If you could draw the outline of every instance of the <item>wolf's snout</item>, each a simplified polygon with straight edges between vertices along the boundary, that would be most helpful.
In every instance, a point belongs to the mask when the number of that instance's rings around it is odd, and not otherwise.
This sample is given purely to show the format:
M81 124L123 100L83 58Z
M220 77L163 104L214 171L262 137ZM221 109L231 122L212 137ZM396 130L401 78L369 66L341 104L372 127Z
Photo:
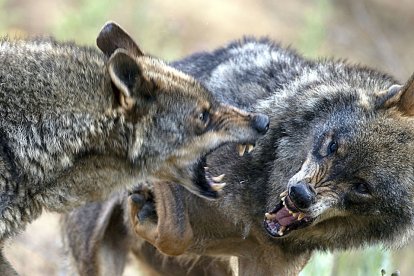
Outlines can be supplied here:
M270 121L268 116L261 114L256 114L252 119L253 128L260 134L265 134L269 128L269 121Z
M314 203L316 194L314 190L312 189L308 183L303 182L299 182L290 186L288 192L290 200L294 203L297 208L302 209L306 209L308 208Z

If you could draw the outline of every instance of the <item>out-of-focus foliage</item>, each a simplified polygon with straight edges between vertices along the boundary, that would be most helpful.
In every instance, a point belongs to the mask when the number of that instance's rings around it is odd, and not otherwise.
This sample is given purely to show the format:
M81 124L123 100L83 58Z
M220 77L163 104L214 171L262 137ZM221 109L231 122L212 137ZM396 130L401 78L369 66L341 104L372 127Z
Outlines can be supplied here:
M390 272L397 270L396 266L398 262L394 262L392 256L392 252L384 250L379 246L375 246L362 250L355 250L344 252L335 252L334 254L322 253L315 254L304 270L300 274L301 276L322 275L348 276L349 275L361 276L370 275L381 275L381 269Z

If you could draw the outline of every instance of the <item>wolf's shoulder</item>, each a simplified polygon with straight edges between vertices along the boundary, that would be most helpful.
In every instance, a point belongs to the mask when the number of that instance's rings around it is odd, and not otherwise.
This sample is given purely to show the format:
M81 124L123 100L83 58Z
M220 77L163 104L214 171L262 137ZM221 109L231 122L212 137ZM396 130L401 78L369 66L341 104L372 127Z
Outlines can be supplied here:
M14 59L17 64L22 64L21 58L32 58L39 61L45 59L66 62L73 62L76 60L80 60L85 63L96 63L103 64L104 56L96 47L92 47L88 45L82 45L72 41L60 41L53 37L49 36L17 37L4 36L0 38L0 56L9 59Z
M272 66L274 69L274 65L285 66L289 66L293 64L304 65L309 62L305 59L293 49L289 47L285 47L267 37L258 38L251 36L246 36L240 39L232 41L224 46L215 49L211 51L201 51L193 54L183 59L173 62L172 65L177 68L200 79L207 78L218 66L225 67L244 66L244 69L261 67Z

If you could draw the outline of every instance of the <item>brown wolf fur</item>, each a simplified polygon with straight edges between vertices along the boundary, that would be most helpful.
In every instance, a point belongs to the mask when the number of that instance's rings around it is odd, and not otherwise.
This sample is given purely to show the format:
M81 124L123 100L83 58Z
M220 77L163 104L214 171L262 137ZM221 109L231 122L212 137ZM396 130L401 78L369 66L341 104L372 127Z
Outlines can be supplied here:
M68 214L63 221L62 226L65 247L68 251L67 270L68 275L121 275L128 255L131 251L140 265L140 271L144 270L144 275L231 275L232 271L227 257L191 256L168 257L160 253L157 249L140 237L135 235L127 217L127 208L137 208L136 204L128 206L126 194L117 194L104 203L91 203ZM180 238L175 241L179 244L183 238L176 234ZM172 186L165 189L173 192ZM142 194L149 190L143 189Z
M153 185L152 194L144 190L121 200L127 205L122 212L128 217L123 227L133 234L128 235L130 246L142 245L142 236L162 252L190 259L194 256L238 256L240 275L297 275L314 250L334 250L360 247L368 244L401 245L412 235L414 218L414 121L413 116L414 100L414 78L409 79L403 87L390 76L365 67L350 65L342 61L321 60L317 61L308 60L267 40L247 39L209 53L199 53L173 64L178 68L192 74L230 103L252 110L263 112L272 117L270 129L263 139L259 140L254 151L241 159L232 147L221 148L211 153L199 165L199 176L205 174L203 167L207 166L211 175L225 174L224 180L227 184L222 197L213 202L193 196L179 186L171 184L168 191L159 184ZM71 233L71 225L92 226L95 217L101 217L100 212L92 212L91 216L81 216L90 209L86 207L67 219L66 229ZM79 233L69 246L72 253L79 254L85 250L84 242L90 235L87 230ZM123 250L115 248L108 250L107 241L95 240L96 248L104 248L105 255L118 254Z
M133 185L137 180L166 181L178 182L193 192L207 198L215 198L223 185L206 179L202 186L193 183L195 165L200 157L221 145L229 142L252 143L266 131L268 126L268 116L245 112L233 107L221 104L201 85L193 78L167 65L159 59L144 55L129 35L114 23L107 23L97 38L98 45L104 54L97 49L81 47L71 43L60 43L50 39L34 39L12 40L4 38L0 42L0 246L9 237L24 229L25 225L40 215L43 209L62 212L86 202L104 199L112 192ZM0 275L15 273L0 255Z

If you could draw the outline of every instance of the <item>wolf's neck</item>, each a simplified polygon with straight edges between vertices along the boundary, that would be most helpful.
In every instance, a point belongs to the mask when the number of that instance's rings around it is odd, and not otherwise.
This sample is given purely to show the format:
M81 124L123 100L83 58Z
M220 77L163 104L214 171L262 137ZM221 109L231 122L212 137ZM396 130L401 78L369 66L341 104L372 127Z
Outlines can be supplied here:
M83 203L105 199L109 194L123 187L132 186L141 176L141 170L128 159L128 149L132 134L132 126L119 117L102 116L98 118L83 116L78 121L75 114L69 114L71 125L66 128L59 123L60 127L55 127L61 134L48 142L51 146L43 151L49 150L47 157L54 166L44 169L43 179L39 178L39 193L46 194L47 200L44 200L47 209L56 211L60 211L73 208ZM26 156L26 163L30 166L34 166L30 161L31 156ZM64 121L66 116L62 116Z

